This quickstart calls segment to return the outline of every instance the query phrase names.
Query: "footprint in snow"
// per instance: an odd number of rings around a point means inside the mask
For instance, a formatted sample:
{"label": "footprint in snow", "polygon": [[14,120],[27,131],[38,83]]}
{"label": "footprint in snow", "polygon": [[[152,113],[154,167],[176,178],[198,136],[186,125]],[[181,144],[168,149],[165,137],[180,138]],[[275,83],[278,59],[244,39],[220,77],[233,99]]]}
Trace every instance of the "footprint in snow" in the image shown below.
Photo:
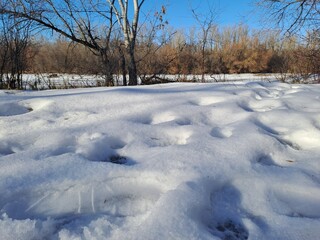
{"label": "footprint in snow", "polygon": [[25,114],[30,112],[34,110],[30,107],[27,107],[22,105],[18,103],[12,102],[14,103],[8,103],[0,104],[0,117],[7,117],[12,116]]}
{"label": "footprint in snow", "polygon": [[[274,129],[274,128],[269,126],[258,120],[256,120],[255,119],[254,124],[265,133],[276,140],[279,143],[284,146],[289,147],[295,150],[301,150],[301,146],[296,143],[297,142],[292,141],[292,137],[290,140],[285,136],[287,135],[286,132],[288,132],[288,129]],[[293,140],[298,140],[300,139],[293,138]]]}
{"label": "footprint in snow", "polygon": [[36,99],[29,100],[25,103],[27,103],[29,107],[35,111],[37,111],[49,108],[53,103],[53,101],[51,100],[39,98],[38,100],[38,98]]}
{"label": "footprint in snow", "polygon": [[117,138],[98,133],[94,134],[85,134],[79,138],[76,148],[76,153],[81,155],[87,159],[91,161],[98,162],[108,162],[118,164],[122,164],[131,165],[135,163],[127,157],[121,155],[118,151],[127,145],[121,140]]}
{"label": "footprint in snow", "polygon": [[283,107],[283,105],[280,101],[276,100],[265,100],[261,101],[244,101],[238,104],[239,107],[248,112],[266,112]]}
{"label": "footprint in snow", "polygon": [[282,137],[277,136],[273,136],[275,140],[276,140],[281,144],[284,146],[288,147],[294,150],[298,150],[297,151],[301,150],[301,147],[297,144],[294,142],[292,142],[292,141]]}
{"label": "footprint in snow", "polygon": [[295,88],[288,90],[284,93],[291,95],[289,94],[294,94],[304,91],[300,89],[293,89]]}
{"label": "footprint in snow", "polygon": [[5,156],[13,154],[17,152],[21,152],[23,148],[19,144],[15,143],[8,142],[2,141],[0,141],[0,156]]}
{"label": "footprint in snow", "polygon": [[279,165],[275,163],[274,159],[269,155],[260,155],[262,156],[258,157],[256,162],[262,165],[267,166],[275,166],[279,167]]}
{"label": "footprint in snow", "polygon": [[254,96],[256,100],[262,100],[266,98],[270,98],[270,94],[268,90],[266,89],[257,89],[259,90],[254,90],[255,94]]}
{"label": "footprint in snow", "polygon": [[155,125],[167,123],[174,123],[181,126],[187,125],[191,125],[191,120],[187,119],[189,118],[179,117],[175,114],[171,112],[163,112],[161,113],[157,113],[150,117],[151,116],[139,116],[135,118],[134,122],[143,124],[148,125]]}
{"label": "footprint in snow", "polygon": [[219,103],[224,101],[225,99],[225,97],[213,96],[210,96],[206,97],[202,97],[192,102],[192,104],[194,104],[198,106],[207,106]]}
{"label": "footprint in snow", "polygon": [[9,155],[15,153],[11,148],[12,147],[5,146],[1,146],[0,144],[0,157],[3,156]]}
{"label": "footprint in snow", "polygon": [[313,122],[313,127],[319,131],[320,131],[320,116],[319,114],[319,119],[314,119]]}
{"label": "footprint in snow", "polygon": [[162,112],[164,113],[160,113],[153,116],[151,122],[149,123],[153,125],[165,123],[167,122],[170,122],[176,119],[176,115],[174,113],[170,112]]}
{"label": "footprint in snow", "polygon": [[218,224],[216,228],[220,233],[221,231],[222,239],[225,240],[247,240],[249,236],[247,230],[240,224],[236,223],[231,220],[226,220],[226,221],[222,223],[218,223]]}
{"label": "footprint in snow", "polygon": [[175,123],[178,125],[182,126],[191,125],[192,123],[192,121],[186,118],[179,118],[175,120]]}
{"label": "footprint in snow", "polygon": [[260,129],[264,132],[268,134],[275,135],[280,135],[280,132],[275,129],[274,128],[269,126],[266,124],[265,124],[259,120],[255,119],[257,120],[254,120],[254,124]]}
{"label": "footprint in snow", "polygon": [[270,97],[274,99],[277,99],[283,96],[284,94],[283,90],[287,90],[285,89],[280,88],[278,89],[269,89],[270,93]]}
{"label": "footprint in snow", "polygon": [[178,128],[177,127],[171,128],[165,129],[167,130],[162,129],[161,132],[159,132],[150,137],[151,141],[148,143],[153,147],[164,147],[176,145],[184,145],[188,144],[189,140],[193,133],[192,131],[184,128],[184,126],[182,126]]}
{"label": "footprint in snow", "polygon": [[262,154],[261,156],[257,157],[253,163],[257,163],[263,166],[270,167],[276,167],[281,168],[288,167],[295,164],[294,163],[297,161],[290,159],[286,159],[278,160],[269,154]]}
{"label": "footprint in snow", "polygon": [[204,222],[207,226],[210,233],[215,236],[221,239],[226,240],[245,240],[249,238],[249,233],[242,220],[242,216],[246,216],[246,220],[247,219],[251,220],[254,224],[258,226],[263,227],[265,223],[260,219],[251,215],[251,214],[246,212],[241,206],[241,194],[235,187],[230,184],[224,184],[218,189],[212,192],[210,197],[211,203],[211,215],[206,217]]}
{"label": "footprint in snow", "polygon": [[138,116],[128,118],[127,121],[132,122],[137,124],[150,125],[152,122],[152,118],[148,115],[144,115],[141,114],[137,115]]}
{"label": "footprint in snow", "polygon": [[216,127],[212,129],[210,134],[211,134],[212,137],[224,139],[222,138],[228,138],[232,136],[233,134],[233,129],[228,127],[222,127],[224,128]]}

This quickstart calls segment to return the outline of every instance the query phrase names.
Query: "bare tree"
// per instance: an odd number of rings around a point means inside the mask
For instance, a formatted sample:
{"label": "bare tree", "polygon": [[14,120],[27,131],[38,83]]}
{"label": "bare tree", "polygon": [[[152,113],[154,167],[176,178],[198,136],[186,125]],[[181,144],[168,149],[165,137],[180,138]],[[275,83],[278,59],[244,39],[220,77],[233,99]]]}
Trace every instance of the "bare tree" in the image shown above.
{"label": "bare tree", "polygon": [[[137,85],[137,66],[135,57],[136,41],[139,23],[140,12],[145,0],[80,0],[76,1],[64,0],[3,0],[0,4],[0,14],[4,14],[11,15],[17,18],[33,22],[42,28],[52,30],[77,43],[84,45],[100,56],[105,65],[106,79],[106,85],[112,84],[113,70],[110,60],[110,56],[118,49],[121,55],[126,58],[121,60],[127,67],[129,75],[129,85]],[[118,45],[115,49],[110,47],[112,38],[113,29],[117,23],[122,33],[124,49]],[[118,44],[122,44],[120,40]]]}
{"label": "bare tree", "polygon": [[272,18],[276,20],[278,24],[282,24],[282,26],[286,31],[290,33],[298,30],[302,27],[306,27],[315,29],[319,30],[320,26],[320,7],[319,9],[320,0],[258,0],[258,4],[266,9]]}
{"label": "bare tree", "polygon": [[133,16],[130,20],[130,11],[132,7],[129,3],[129,0],[119,0],[117,5],[114,0],[107,0],[111,8],[115,13],[123,35],[124,40],[124,44],[127,56],[127,64],[129,76],[129,85],[138,85],[138,79],[137,66],[135,58],[136,41],[137,37],[139,20],[140,12],[145,0],[132,0],[133,6]]}
{"label": "bare tree", "polygon": [[24,22],[20,22],[13,18],[2,16],[1,19],[1,33],[0,42],[1,46],[0,63],[0,88],[19,89],[23,89],[22,80],[22,75],[23,71],[27,69],[27,50],[31,43],[30,36],[30,24]]}
{"label": "bare tree", "polygon": [[[259,0],[259,4],[268,9],[272,18],[276,19],[278,24],[281,24],[284,29],[286,33],[293,34],[293,33],[297,34],[302,35],[302,39],[306,46],[303,51],[297,51],[297,57],[306,60],[306,61],[303,65],[299,67],[299,72],[309,75],[311,71],[311,73],[315,73],[319,82],[320,76],[320,68],[319,64],[313,64],[320,62],[320,55],[319,51],[320,47],[320,0]],[[306,65],[310,65],[313,67],[305,68]],[[303,31],[299,31],[303,29]]]}
{"label": "bare tree", "polygon": [[[113,69],[110,60],[113,51],[110,46],[113,28],[116,22],[114,18],[114,9],[109,7],[109,6],[104,0],[80,0],[76,1],[64,0],[3,0],[0,4],[0,14],[4,15],[11,16],[22,21],[28,21],[41,28],[53,31],[69,39],[74,42],[85,46],[101,57],[102,62],[104,66],[104,71],[106,78],[106,85],[113,85]],[[95,21],[98,19],[103,19],[104,24],[101,23],[102,21]],[[115,0],[110,0],[109,3],[114,4]]]}
{"label": "bare tree", "polygon": [[8,61],[9,53],[8,43],[7,38],[7,34],[6,21],[4,17],[2,15],[1,22],[1,28],[2,30],[0,34],[0,89],[2,89],[6,87],[4,76],[6,71]]}
{"label": "bare tree", "polygon": [[215,22],[217,14],[215,8],[214,10],[213,6],[208,3],[208,9],[209,9],[208,13],[204,14],[200,14],[197,10],[198,9],[192,9],[192,13],[193,17],[196,21],[200,29],[199,44],[200,42],[201,52],[201,81],[203,82],[205,81],[206,65],[206,61],[207,57],[206,50],[207,47],[210,42],[210,34],[215,26],[214,22]]}

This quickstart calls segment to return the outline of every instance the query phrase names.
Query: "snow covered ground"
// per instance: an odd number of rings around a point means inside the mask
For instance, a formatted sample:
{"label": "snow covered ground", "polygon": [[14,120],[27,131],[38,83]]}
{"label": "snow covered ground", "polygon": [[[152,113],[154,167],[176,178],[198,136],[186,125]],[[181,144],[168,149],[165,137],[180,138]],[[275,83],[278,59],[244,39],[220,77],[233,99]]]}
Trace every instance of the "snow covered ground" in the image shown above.
{"label": "snow covered ground", "polygon": [[274,82],[248,81],[247,82],[198,84],[180,83],[149,86],[60,90],[36,92],[0,91],[0,239],[66,239],[213,239],[236,240],[252,239],[263,240],[314,240],[320,237],[320,85],[291,85]]}
{"label": "snow covered ground", "polygon": [[[23,89],[34,89],[38,90],[53,89],[64,89],[68,88],[91,87],[104,86],[105,79],[101,76],[97,75],[88,75],[66,74],[23,74]],[[263,80],[268,81],[281,78],[281,74],[216,74],[212,75],[204,75],[204,82],[213,82],[236,81],[242,81],[250,79]],[[172,81],[192,81],[201,82],[201,75],[160,75],[161,79],[166,79]],[[114,83],[116,86],[123,85],[122,76],[114,75]],[[138,82],[141,82],[140,78]]]}

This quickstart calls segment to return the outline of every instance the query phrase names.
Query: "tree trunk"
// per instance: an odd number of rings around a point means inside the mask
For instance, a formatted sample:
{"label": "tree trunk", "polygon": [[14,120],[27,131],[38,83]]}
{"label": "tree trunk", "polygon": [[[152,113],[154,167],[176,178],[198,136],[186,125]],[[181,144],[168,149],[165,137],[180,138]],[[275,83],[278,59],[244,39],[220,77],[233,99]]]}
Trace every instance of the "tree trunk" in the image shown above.
{"label": "tree trunk", "polygon": [[129,85],[138,85],[138,79],[137,68],[134,53],[134,48],[132,47],[128,49],[128,55],[129,59],[128,64],[129,82]]}
{"label": "tree trunk", "polygon": [[121,58],[121,65],[122,73],[123,79],[122,77],[123,85],[123,86],[127,86],[127,72],[126,68],[125,59],[123,55]]}
{"label": "tree trunk", "polygon": [[127,76],[126,61],[124,53],[120,45],[119,47],[120,61],[120,65],[122,73],[122,78],[123,86],[127,86]]}
{"label": "tree trunk", "polygon": [[201,82],[204,83],[205,81],[205,69],[206,71],[205,66],[205,56],[206,58],[205,51],[205,43],[204,41],[202,48],[202,54],[201,69]]}
{"label": "tree trunk", "polygon": [[101,52],[101,57],[104,67],[105,86],[114,86],[113,78],[113,74],[112,67],[111,67],[109,59],[106,52],[102,51],[104,52]]}
{"label": "tree trunk", "polygon": [[105,75],[105,86],[110,86],[108,87],[113,86],[114,86],[113,77],[113,76],[108,70]]}

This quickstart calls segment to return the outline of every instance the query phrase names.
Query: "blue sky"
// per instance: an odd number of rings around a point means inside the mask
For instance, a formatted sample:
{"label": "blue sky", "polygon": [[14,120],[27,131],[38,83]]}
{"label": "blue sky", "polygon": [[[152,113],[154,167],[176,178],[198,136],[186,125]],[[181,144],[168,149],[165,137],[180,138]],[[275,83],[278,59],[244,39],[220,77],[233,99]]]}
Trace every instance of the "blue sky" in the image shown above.
{"label": "blue sky", "polygon": [[196,8],[198,13],[205,14],[207,13],[210,5],[217,10],[216,23],[219,25],[225,26],[238,24],[243,23],[253,28],[260,28],[258,12],[257,8],[254,5],[254,0],[163,0],[159,1],[146,1],[146,5],[151,4],[146,7],[150,7],[151,5],[159,7],[163,4],[167,7],[167,13],[166,17],[169,21],[169,24],[175,27],[179,28],[190,27],[196,24],[194,19],[191,13],[191,9]]}

